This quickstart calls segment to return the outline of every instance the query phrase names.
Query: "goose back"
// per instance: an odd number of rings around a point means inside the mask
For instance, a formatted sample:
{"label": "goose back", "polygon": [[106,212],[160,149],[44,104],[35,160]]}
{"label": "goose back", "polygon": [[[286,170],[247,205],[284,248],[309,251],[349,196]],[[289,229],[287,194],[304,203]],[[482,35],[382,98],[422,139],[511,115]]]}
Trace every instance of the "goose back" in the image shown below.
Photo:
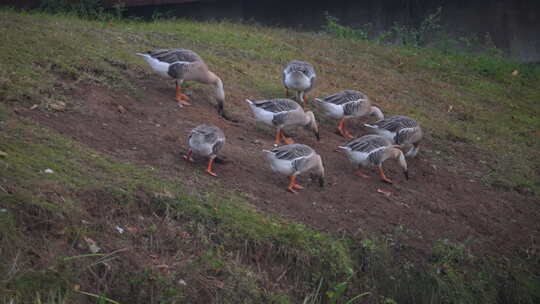
{"label": "goose back", "polygon": [[203,156],[215,156],[222,148],[225,142],[225,136],[222,130],[216,126],[203,124],[198,126],[192,130],[188,138],[188,144],[193,151],[197,154]]}

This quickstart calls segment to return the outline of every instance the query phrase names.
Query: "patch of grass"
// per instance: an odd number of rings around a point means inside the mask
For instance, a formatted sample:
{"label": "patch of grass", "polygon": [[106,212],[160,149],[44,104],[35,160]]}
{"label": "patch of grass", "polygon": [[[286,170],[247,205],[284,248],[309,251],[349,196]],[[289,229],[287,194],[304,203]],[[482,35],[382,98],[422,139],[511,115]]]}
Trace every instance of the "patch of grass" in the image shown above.
{"label": "patch of grass", "polygon": [[[312,282],[322,277],[335,279],[352,265],[348,250],[342,242],[301,225],[262,215],[237,198],[218,198],[209,193],[204,201],[193,195],[187,195],[175,181],[157,178],[151,171],[112,161],[67,139],[27,123],[8,120],[7,132],[2,133],[2,144],[9,155],[1,160],[0,184],[6,192],[2,192],[2,203],[0,243],[21,244],[1,253],[2,260],[10,261],[10,266],[1,269],[5,278],[0,288],[13,291],[6,297],[17,299],[34,299],[36,294],[56,294],[67,299],[75,297],[71,287],[79,282],[88,280],[104,271],[114,276],[106,280],[113,286],[129,275],[115,274],[129,261],[115,262],[121,255],[105,259],[100,256],[85,255],[83,251],[71,249],[72,256],[84,255],[80,258],[60,262],[56,259],[44,261],[44,265],[27,264],[32,258],[32,254],[15,250],[26,247],[24,239],[34,239],[33,250],[43,261],[52,248],[47,248],[47,242],[70,242],[78,248],[84,244],[86,238],[94,239],[103,250],[113,247],[112,242],[121,242],[122,237],[103,238],[112,224],[106,220],[126,221],[122,214],[140,214],[140,207],[147,213],[157,215],[161,220],[147,226],[142,238],[151,241],[146,250],[162,256],[164,249],[181,252],[200,248],[203,255],[188,259],[193,271],[183,273],[197,288],[177,289],[169,275],[162,274],[163,286],[159,288],[168,299],[191,299],[196,294],[206,291],[233,302],[240,294],[257,302],[273,296],[273,292],[260,289],[265,277],[248,262],[253,255],[259,257],[259,262],[280,265],[286,269],[286,281]],[[193,237],[190,243],[171,243],[172,231],[162,226],[164,220],[179,227]],[[44,286],[39,278],[42,270],[49,269],[59,278],[58,284],[53,280]],[[103,206],[103,215],[96,217],[89,214],[94,199]],[[122,292],[107,292],[107,297],[116,300],[129,298],[131,294]],[[151,276],[140,283],[143,289],[161,276],[153,270]],[[88,282],[81,290],[98,295],[106,291],[105,286],[95,286],[100,292],[88,289]],[[52,234],[48,236],[25,231],[22,227],[30,227],[37,232],[44,230]],[[93,193],[91,201],[80,195],[89,191]],[[39,218],[43,223],[36,226],[28,224]],[[54,169],[52,174],[43,173],[44,168]],[[27,266],[34,271],[31,276],[26,272]],[[296,293],[307,287],[302,283]],[[97,222],[89,226],[83,222]],[[63,223],[61,228],[52,223]]]}
{"label": "patch of grass", "polygon": [[[453,243],[447,240],[440,240],[435,243],[427,263],[418,260],[419,252],[402,244],[398,233],[391,236],[373,237],[363,240],[357,248],[359,268],[363,269],[362,275],[355,276],[356,284],[361,286],[361,282],[369,281],[375,282],[381,303],[508,303],[536,303],[540,298],[538,292],[538,276],[532,268],[526,269],[522,268],[523,260],[517,259],[507,260],[507,264],[501,264],[493,260],[476,258],[471,252],[468,243]],[[514,277],[517,271],[522,282],[515,284],[507,276]],[[516,295],[515,299],[508,295]],[[362,291],[357,288],[356,292]]]}

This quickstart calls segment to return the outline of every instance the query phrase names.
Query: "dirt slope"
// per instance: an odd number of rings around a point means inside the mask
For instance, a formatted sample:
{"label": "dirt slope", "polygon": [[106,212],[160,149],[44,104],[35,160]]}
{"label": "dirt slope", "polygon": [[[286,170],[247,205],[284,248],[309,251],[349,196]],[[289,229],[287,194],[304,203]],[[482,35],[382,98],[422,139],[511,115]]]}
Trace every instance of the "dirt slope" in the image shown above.
{"label": "dirt slope", "polygon": [[[381,182],[373,170],[371,179],[365,180],[354,175],[346,157],[334,148],[346,141],[334,133],[335,124],[326,122],[321,127],[321,142],[317,142],[312,134],[302,129],[292,130],[295,140],[313,147],[322,155],[327,174],[327,185],[322,189],[307,176],[301,176],[298,182],[307,188],[295,195],[285,191],[287,179],[273,174],[266,165],[261,149],[270,148],[273,142],[273,130],[255,122],[243,98],[249,97],[235,91],[228,92],[227,108],[239,118],[239,123],[229,122],[217,116],[206,87],[196,86],[186,92],[191,95],[193,106],[178,108],[173,100],[174,90],[170,84],[154,75],[137,80],[137,86],[146,88],[144,96],[138,101],[126,95],[95,86],[80,87],[74,93],[74,98],[81,106],[80,111],[48,112],[18,108],[18,112],[104,153],[136,164],[152,166],[165,176],[178,177],[178,182],[195,187],[210,187],[216,191],[234,190],[262,211],[283,216],[332,233],[347,233],[368,232],[387,233],[403,228],[412,237],[409,241],[417,248],[427,248],[434,240],[446,238],[459,241],[473,239],[473,246],[480,250],[514,251],[529,244],[532,237],[540,235],[540,215],[534,197],[504,191],[488,187],[453,170],[454,165],[475,170],[475,164],[483,158],[464,143],[452,143],[457,164],[442,160],[434,149],[434,139],[428,134],[418,158],[409,162],[411,179],[406,181],[395,163],[389,161],[385,164],[387,175],[396,182],[392,186]],[[216,165],[217,179],[204,173],[205,162],[193,164],[185,162],[180,155],[186,150],[185,139],[191,128],[202,123],[209,123],[221,127],[227,136],[227,143],[222,153],[225,163]],[[355,135],[365,134],[358,121],[348,123]],[[390,192],[389,196],[379,193],[378,189]]]}

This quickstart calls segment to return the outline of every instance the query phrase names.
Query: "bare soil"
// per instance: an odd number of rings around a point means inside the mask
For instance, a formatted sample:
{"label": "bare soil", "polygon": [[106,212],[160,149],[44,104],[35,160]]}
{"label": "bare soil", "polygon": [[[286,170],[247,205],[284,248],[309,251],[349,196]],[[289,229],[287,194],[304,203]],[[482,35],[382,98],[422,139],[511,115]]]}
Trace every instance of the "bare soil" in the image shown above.
{"label": "bare soil", "polygon": [[[18,114],[32,119],[101,152],[131,163],[154,167],[163,177],[173,177],[188,187],[209,187],[214,192],[233,190],[263,212],[279,215],[332,234],[389,233],[402,228],[408,233],[410,244],[419,249],[428,249],[433,241],[446,238],[456,241],[472,240],[473,247],[481,252],[513,252],[529,247],[540,234],[540,217],[538,203],[535,197],[487,186],[477,179],[472,179],[460,169],[477,170],[479,162],[483,160],[481,154],[466,143],[448,140],[443,144],[450,145],[448,151],[455,151],[450,161],[434,148],[440,139],[427,135],[417,158],[409,160],[410,180],[405,180],[397,164],[387,161],[384,165],[387,175],[395,181],[393,185],[382,183],[374,170],[364,170],[373,177],[366,179],[356,176],[345,155],[334,149],[347,141],[335,133],[337,122],[326,122],[321,125],[321,141],[317,142],[313,134],[301,128],[289,131],[297,142],[309,145],[321,154],[326,168],[326,185],[323,189],[307,175],[299,177],[298,182],[306,188],[296,195],[286,192],[287,178],[271,173],[261,150],[273,147],[274,130],[255,121],[244,99],[245,93],[231,88],[225,107],[238,119],[237,123],[225,120],[217,115],[212,98],[207,94],[211,89],[204,86],[188,87],[187,94],[191,96],[192,106],[180,108],[175,104],[173,84],[151,76],[137,80],[136,85],[145,89],[143,98],[137,100],[120,92],[97,86],[85,86],[75,89],[73,98],[81,107],[75,111],[53,112],[17,108]],[[216,164],[217,179],[205,173],[206,162],[188,163],[181,157],[186,149],[186,138],[192,128],[202,123],[213,124],[223,129],[228,140],[220,156],[225,162]],[[350,129],[356,135],[367,134],[359,120],[347,122]]]}

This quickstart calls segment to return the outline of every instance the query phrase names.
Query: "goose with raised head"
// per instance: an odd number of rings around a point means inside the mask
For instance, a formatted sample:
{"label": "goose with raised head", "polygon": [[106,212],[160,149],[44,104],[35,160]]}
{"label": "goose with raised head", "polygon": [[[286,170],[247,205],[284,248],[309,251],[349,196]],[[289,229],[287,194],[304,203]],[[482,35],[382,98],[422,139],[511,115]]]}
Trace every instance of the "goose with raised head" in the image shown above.
{"label": "goose with raised head", "polygon": [[345,121],[348,118],[361,117],[370,115],[374,115],[378,121],[385,117],[379,107],[373,106],[366,95],[358,91],[352,90],[346,90],[328,96],[323,99],[314,98],[314,102],[318,104],[326,115],[332,118],[340,119],[337,129],[342,136],[348,138],[355,138],[346,130]]}
{"label": "goose with raised head", "polygon": [[388,178],[387,178],[382,167],[383,162],[389,158],[396,159],[401,167],[407,180],[409,178],[406,160],[402,151],[387,138],[377,135],[367,135],[354,139],[344,146],[337,147],[345,151],[350,161],[357,169],[356,174],[361,177],[366,178],[370,177],[361,171],[360,167],[376,167],[382,180],[388,183],[394,183]]}
{"label": "goose with raised head", "polygon": [[218,153],[222,148],[225,142],[225,136],[222,130],[216,126],[203,124],[192,129],[188,138],[188,144],[189,148],[187,152],[183,157],[187,160],[193,162],[193,153],[197,156],[209,158],[206,172],[213,176],[218,176],[213,170],[213,163]]}
{"label": "goose with raised head", "polygon": [[321,156],[314,151],[311,147],[301,144],[292,144],[288,145],[284,145],[270,150],[263,150],[267,155],[268,161],[272,170],[277,173],[288,176],[289,182],[287,189],[289,192],[296,193],[296,190],[304,189],[304,187],[296,183],[297,176],[305,172],[312,171],[316,177],[317,175],[320,187],[324,187],[324,169]]}
{"label": "goose with raised head", "polygon": [[253,101],[246,99],[257,121],[261,121],[268,125],[273,126],[277,128],[275,140],[275,144],[279,144],[282,140],[287,144],[291,144],[295,142],[290,138],[285,137],[282,129],[287,126],[300,125],[313,132],[318,140],[320,140],[318,125],[313,112],[309,111],[305,112],[299,104],[289,99],[276,99]]}
{"label": "goose with raised head", "polygon": [[383,136],[390,140],[395,144],[400,146],[404,151],[407,150],[406,155],[408,157],[415,157],[419,150],[419,145],[423,135],[422,129],[419,124],[415,119],[402,115],[398,115],[386,119],[380,120],[372,124],[365,124],[363,125],[376,134]]}
{"label": "goose with raised head", "polygon": [[176,99],[179,106],[190,105],[189,101],[189,97],[182,93],[181,88],[184,81],[194,81],[206,84],[211,84],[215,86],[215,97],[217,101],[217,109],[219,114],[223,116],[223,111],[225,96],[222,80],[216,74],[209,70],[207,65],[199,55],[190,50],[178,48],[179,49],[162,49],[146,52],[148,53],[136,53],[140,56],[150,65],[152,69],[162,76],[168,78],[173,78],[176,82]]}
{"label": "goose with raised head", "polygon": [[303,107],[305,108],[307,104],[307,98],[306,94],[314,88],[316,81],[316,74],[313,65],[307,62],[295,60],[289,63],[283,72],[283,76],[282,80],[284,85],[286,89],[286,94],[288,98],[288,89],[298,92],[296,96],[298,102],[303,102]]}

